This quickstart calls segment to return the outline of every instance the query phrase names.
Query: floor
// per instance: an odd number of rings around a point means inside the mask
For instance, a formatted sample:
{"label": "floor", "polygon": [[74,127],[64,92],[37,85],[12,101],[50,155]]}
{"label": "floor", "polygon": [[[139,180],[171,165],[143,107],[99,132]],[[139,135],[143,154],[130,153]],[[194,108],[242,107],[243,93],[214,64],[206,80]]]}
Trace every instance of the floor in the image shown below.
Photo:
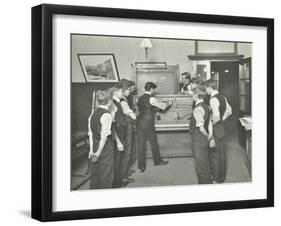
{"label": "floor", "polygon": [[[194,166],[194,158],[189,156],[190,157],[172,157],[166,158],[169,162],[169,164],[161,166],[154,166],[151,159],[147,159],[147,170],[143,173],[136,171],[132,176],[135,180],[135,182],[128,185],[128,187],[160,186],[169,185],[186,185],[197,184],[197,179]],[[228,164],[227,172],[226,183],[241,182],[250,182],[251,178],[247,168],[245,164],[245,160],[244,149],[241,148],[236,140],[237,139],[230,139],[226,142],[227,158],[227,166]],[[81,166],[79,170],[81,172],[75,172],[78,176],[86,172],[87,168],[87,162],[81,163]],[[78,188],[78,190],[84,190],[89,188],[89,181],[85,180],[86,181],[83,185]],[[134,169],[137,169],[136,164]]]}

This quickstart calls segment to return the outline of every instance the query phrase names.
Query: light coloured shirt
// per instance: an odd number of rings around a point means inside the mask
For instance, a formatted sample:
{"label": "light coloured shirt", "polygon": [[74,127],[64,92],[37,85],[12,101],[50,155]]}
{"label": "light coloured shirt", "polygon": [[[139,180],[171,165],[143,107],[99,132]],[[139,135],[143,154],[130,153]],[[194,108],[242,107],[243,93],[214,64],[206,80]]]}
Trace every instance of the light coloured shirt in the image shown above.
{"label": "light coloured shirt", "polygon": [[[113,119],[111,114],[109,113],[105,113],[101,116],[100,120],[101,124],[101,130],[100,132],[101,138],[107,137],[107,136],[111,135],[111,127]],[[91,114],[88,120],[88,134],[91,138],[92,136],[92,132],[90,123],[92,115],[93,115],[94,111],[92,110]],[[104,109],[109,110],[108,107],[103,105],[99,105],[99,108],[103,108]]]}
{"label": "light coloured shirt", "polygon": [[130,107],[128,103],[126,97],[125,99],[124,97],[125,101],[121,101],[120,104],[122,108],[123,112],[126,116],[128,116],[134,120],[136,120],[136,116],[134,112]]}
{"label": "light coloured shirt", "polygon": [[[213,93],[211,95],[210,101],[210,105],[212,112],[211,117],[213,122],[214,121],[220,121],[221,118],[219,109],[220,105],[219,100],[216,98],[211,98],[215,95],[218,94],[218,91],[213,91]],[[226,105],[226,109],[224,114],[222,118],[223,122],[224,121],[232,114],[232,109],[228,102],[226,98],[225,97]]]}
{"label": "light coloured shirt", "polygon": [[[158,109],[165,110],[167,108],[167,104],[162,102],[158,99],[155,97],[151,96],[149,100],[150,104],[155,107],[160,108]],[[146,91],[145,93],[150,94],[150,95],[152,94]]]}
{"label": "light coloured shirt", "polygon": [[109,108],[109,111],[112,117],[113,123],[115,120],[115,115],[118,110],[117,106],[113,103]]}
{"label": "light coloured shirt", "polygon": [[196,127],[200,127],[204,126],[205,121],[204,118],[205,112],[203,107],[202,106],[195,106],[197,105],[202,102],[204,101],[202,100],[198,100],[195,105],[194,111],[193,109],[193,115],[196,121]]}

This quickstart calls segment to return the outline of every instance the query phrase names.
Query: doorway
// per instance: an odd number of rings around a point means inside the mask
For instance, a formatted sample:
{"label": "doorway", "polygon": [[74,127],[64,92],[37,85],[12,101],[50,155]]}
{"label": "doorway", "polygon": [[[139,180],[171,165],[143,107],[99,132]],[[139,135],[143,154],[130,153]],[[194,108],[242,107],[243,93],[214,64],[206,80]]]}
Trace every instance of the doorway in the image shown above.
{"label": "doorway", "polygon": [[239,109],[239,62],[237,61],[214,61],[216,62],[211,62],[211,77],[214,79],[218,80],[219,86],[219,92],[223,94],[227,99],[232,108],[232,114],[226,121],[225,126],[226,130],[226,135],[238,134],[237,133],[238,129]]}

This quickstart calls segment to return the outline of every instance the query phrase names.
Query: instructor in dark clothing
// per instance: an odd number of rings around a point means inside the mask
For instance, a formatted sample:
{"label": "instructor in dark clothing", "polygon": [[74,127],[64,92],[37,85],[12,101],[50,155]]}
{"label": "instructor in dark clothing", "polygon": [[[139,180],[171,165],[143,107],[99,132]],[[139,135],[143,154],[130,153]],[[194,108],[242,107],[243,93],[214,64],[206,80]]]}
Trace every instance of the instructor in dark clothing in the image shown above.
{"label": "instructor in dark clothing", "polygon": [[172,106],[172,102],[167,104],[160,102],[157,98],[153,97],[153,91],[157,88],[156,84],[151,82],[147,82],[144,87],[145,92],[139,99],[137,104],[139,112],[139,115],[137,119],[137,139],[138,161],[138,166],[141,172],[144,172],[146,167],[145,154],[146,156],[146,141],[148,140],[151,146],[153,161],[155,165],[164,165],[168,163],[168,161],[161,160],[159,146],[157,136],[155,130],[155,112],[159,110],[165,110]]}

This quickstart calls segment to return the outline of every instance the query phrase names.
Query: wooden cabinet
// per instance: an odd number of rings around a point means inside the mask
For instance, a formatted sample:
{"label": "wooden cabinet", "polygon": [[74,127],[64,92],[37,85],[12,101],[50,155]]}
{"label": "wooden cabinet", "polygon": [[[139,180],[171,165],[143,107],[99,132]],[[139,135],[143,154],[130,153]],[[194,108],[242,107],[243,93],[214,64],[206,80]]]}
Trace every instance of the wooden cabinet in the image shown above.
{"label": "wooden cabinet", "polygon": [[245,58],[239,62],[239,106],[240,114],[243,115],[251,115],[251,58]]}
{"label": "wooden cabinet", "polygon": [[[251,65],[251,58],[246,58],[242,60],[241,60],[239,64],[239,116],[240,118],[245,117],[251,117],[252,110],[251,107],[251,72],[252,74]],[[244,148],[245,150],[245,162],[248,168],[250,174],[251,176],[251,168],[252,150],[251,146],[252,134],[251,129],[245,129],[240,122],[239,127],[239,140],[240,146]]]}

